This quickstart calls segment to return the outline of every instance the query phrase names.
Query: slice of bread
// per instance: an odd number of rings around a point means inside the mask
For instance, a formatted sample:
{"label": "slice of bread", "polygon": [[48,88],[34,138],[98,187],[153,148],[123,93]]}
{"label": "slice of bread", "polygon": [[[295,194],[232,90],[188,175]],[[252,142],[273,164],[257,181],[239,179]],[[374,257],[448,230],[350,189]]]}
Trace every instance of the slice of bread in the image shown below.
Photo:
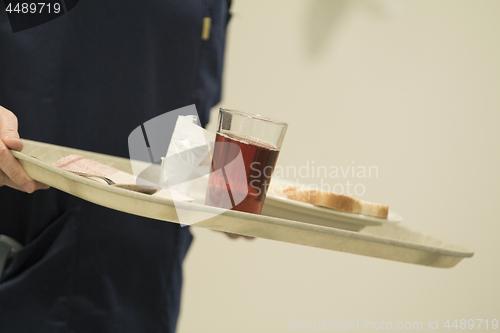
{"label": "slice of bread", "polygon": [[271,189],[270,194],[280,195],[289,199],[311,204],[317,206],[329,208],[345,212],[360,214],[381,218],[387,218],[388,214],[388,206],[356,199],[345,195],[316,190],[303,190],[294,185],[281,185],[280,189],[276,183]]}

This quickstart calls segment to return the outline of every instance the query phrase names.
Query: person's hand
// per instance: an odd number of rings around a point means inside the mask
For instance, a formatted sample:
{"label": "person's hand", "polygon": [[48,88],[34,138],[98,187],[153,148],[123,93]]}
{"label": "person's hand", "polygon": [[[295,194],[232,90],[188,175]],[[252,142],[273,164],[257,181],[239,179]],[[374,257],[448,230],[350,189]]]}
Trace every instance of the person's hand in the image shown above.
{"label": "person's hand", "polygon": [[219,231],[222,233],[226,234],[229,238],[233,239],[242,238],[249,239],[247,240],[255,239],[255,237],[248,236],[231,233]]}
{"label": "person's hand", "polygon": [[10,111],[0,106],[0,187],[4,185],[26,192],[31,193],[38,189],[47,189],[49,186],[36,181],[29,177],[17,160],[10,151],[10,149],[20,151],[23,149],[23,143],[20,139],[18,132],[18,128],[17,117]]}

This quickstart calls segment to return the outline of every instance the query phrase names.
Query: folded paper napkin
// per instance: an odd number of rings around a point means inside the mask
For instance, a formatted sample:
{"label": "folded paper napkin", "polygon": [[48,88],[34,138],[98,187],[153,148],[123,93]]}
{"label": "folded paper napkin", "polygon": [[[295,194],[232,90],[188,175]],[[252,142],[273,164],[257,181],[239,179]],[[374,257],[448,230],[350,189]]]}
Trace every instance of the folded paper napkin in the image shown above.
{"label": "folded paper napkin", "polygon": [[[69,155],[53,163],[56,166],[67,171],[85,173],[91,175],[96,175],[109,178],[117,184],[137,184],[137,177],[107,165],[91,160],[79,155]],[[192,202],[195,200],[173,190],[165,189],[160,190],[151,196],[187,202]],[[142,179],[139,184],[144,185],[159,186],[156,184],[150,183]],[[91,179],[104,184],[108,184],[104,180],[97,178],[91,178]]]}

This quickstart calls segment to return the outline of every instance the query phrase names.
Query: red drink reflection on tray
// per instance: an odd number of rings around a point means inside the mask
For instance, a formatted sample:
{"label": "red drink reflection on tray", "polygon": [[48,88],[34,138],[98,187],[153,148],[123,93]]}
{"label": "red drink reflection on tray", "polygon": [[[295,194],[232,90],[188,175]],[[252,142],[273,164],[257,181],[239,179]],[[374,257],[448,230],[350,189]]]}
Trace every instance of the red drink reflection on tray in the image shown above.
{"label": "red drink reflection on tray", "polygon": [[213,206],[257,214],[261,213],[267,190],[279,153],[279,149],[272,145],[254,138],[240,136],[230,131],[217,132],[212,164],[212,168],[207,189],[206,204]]}

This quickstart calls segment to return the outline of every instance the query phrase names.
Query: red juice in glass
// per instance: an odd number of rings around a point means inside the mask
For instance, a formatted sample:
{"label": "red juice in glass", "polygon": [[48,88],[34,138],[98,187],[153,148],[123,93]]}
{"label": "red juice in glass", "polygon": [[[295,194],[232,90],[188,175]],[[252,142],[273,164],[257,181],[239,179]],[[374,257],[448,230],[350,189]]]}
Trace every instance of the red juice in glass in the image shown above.
{"label": "red juice in glass", "polygon": [[213,151],[212,168],[207,189],[205,203],[212,206],[252,213],[260,214],[262,209],[269,184],[281,147],[282,142],[288,125],[283,122],[263,117],[259,115],[221,108],[219,112],[216,140]]}
{"label": "red juice in glass", "polygon": [[212,169],[207,189],[206,204],[213,206],[246,212],[260,214],[263,206],[267,190],[280,150],[272,144],[252,137],[239,135],[230,131],[219,131],[216,136],[216,141],[213,154]]}

